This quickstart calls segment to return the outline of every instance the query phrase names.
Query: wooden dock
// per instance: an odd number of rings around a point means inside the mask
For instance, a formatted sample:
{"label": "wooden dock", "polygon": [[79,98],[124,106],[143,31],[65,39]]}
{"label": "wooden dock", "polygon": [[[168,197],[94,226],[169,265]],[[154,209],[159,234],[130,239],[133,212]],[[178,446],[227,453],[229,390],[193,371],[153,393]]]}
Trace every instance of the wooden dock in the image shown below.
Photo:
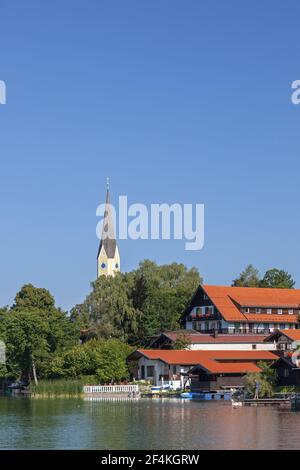
{"label": "wooden dock", "polygon": [[261,398],[259,399],[246,399],[243,401],[243,405],[246,406],[275,406],[281,408],[287,409],[291,409],[291,399],[289,398]]}

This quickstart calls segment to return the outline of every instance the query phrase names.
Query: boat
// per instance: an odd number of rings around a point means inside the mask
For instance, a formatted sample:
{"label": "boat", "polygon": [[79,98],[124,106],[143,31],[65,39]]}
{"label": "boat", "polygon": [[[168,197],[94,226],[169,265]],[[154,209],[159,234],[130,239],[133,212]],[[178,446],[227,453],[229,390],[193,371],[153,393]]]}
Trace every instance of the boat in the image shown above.
{"label": "boat", "polygon": [[184,392],[180,394],[181,398],[190,399],[194,397],[191,395],[194,395],[190,392]]}
{"label": "boat", "polygon": [[151,388],[151,393],[160,393],[164,391],[167,391],[171,390],[171,386],[169,384],[165,384],[167,385],[153,386]]}
{"label": "boat", "polygon": [[227,391],[218,391],[216,392],[205,391],[201,392],[184,392],[180,394],[181,398],[187,399],[191,399],[207,401],[224,400],[230,400],[231,398],[231,393]]}

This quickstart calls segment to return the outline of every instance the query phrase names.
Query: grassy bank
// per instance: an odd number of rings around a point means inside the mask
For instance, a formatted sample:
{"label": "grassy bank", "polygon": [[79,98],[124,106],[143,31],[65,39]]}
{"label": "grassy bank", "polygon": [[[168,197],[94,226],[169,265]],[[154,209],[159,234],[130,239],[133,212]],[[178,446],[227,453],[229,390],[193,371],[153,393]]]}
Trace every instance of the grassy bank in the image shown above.
{"label": "grassy bank", "polygon": [[88,383],[97,383],[97,380],[93,377],[87,376],[89,377],[82,377],[74,379],[58,379],[40,380],[37,386],[33,382],[30,386],[30,391],[32,396],[37,397],[54,397],[81,396],[83,393],[83,386]]}

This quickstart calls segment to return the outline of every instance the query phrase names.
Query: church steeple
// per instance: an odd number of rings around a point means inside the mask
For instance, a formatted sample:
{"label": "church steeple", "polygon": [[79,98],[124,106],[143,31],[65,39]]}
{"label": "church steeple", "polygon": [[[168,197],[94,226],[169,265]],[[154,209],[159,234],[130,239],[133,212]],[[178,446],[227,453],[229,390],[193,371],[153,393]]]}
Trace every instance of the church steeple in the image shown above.
{"label": "church steeple", "polygon": [[110,198],[109,179],[107,178],[106,202],[103,223],[102,236],[97,256],[97,277],[100,277],[101,275],[110,276],[114,276],[116,272],[120,271],[120,259],[119,252],[115,236],[114,221],[110,202]]}

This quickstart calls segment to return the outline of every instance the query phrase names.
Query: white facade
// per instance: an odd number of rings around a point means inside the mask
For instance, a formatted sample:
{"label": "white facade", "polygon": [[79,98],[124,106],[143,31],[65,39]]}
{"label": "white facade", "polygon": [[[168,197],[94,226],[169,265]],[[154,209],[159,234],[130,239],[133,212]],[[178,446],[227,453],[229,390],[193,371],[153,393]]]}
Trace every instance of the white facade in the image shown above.
{"label": "white facade", "polygon": [[[278,329],[294,329],[296,328],[294,324],[286,323],[283,321],[282,323],[278,322],[274,323],[268,321],[255,323],[253,322],[242,322],[238,320],[235,322],[230,322],[226,321],[220,316],[221,314],[217,310],[214,305],[208,305],[204,306],[194,306],[190,313],[197,316],[193,319],[187,317],[186,324],[186,329],[193,329],[205,333],[206,331],[221,330],[227,330],[228,333],[237,333],[238,331],[251,333],[251,330],[261,333],[268,329],[270,333]],[[218,318],[210,319],[205,317],[207,313],[218,314]],[[253,319],[255,319],[255,314],[253,314]]]}
{"label": "white facade", "polygon": [[245,330],[251,334],[250,326],[254,330],[258,332],[263,332],[267,328],[270,332],[274,332],[277,328],[284,329],[295,329],[295,325],[288,324],[283,322],[282,324],[277,323],[273,324],[272,323],[266,324],[266,328],[263,323],[246,323],[236,322],[238,324],[226,322],[224,319],[216,321],[217,320],[200,321],[194,320],[194,322],[190,321],[186,321],[186,326],[184,327],[188,330],[195,329],[200,332],[204,333],[209,330],[210,331],[215,329],[218,330],[228,330],[228,334],[229,332],[236,333],[238,329],[242,331],[240,332],[245,332]]}
{"label": "white facade", "polygon": [[153,385],[160,386],[165,385],[169,383],[175,388],[183,388],[183,377],[179,374],[182,372],[188,372],[192,366],[171,365],[167,364],[162,361],[158,359],[154,360],[148,359],[145,357],[141,357],[138,361],[138,375],[137,379],[141,380],[143,379],[151,381]]}

